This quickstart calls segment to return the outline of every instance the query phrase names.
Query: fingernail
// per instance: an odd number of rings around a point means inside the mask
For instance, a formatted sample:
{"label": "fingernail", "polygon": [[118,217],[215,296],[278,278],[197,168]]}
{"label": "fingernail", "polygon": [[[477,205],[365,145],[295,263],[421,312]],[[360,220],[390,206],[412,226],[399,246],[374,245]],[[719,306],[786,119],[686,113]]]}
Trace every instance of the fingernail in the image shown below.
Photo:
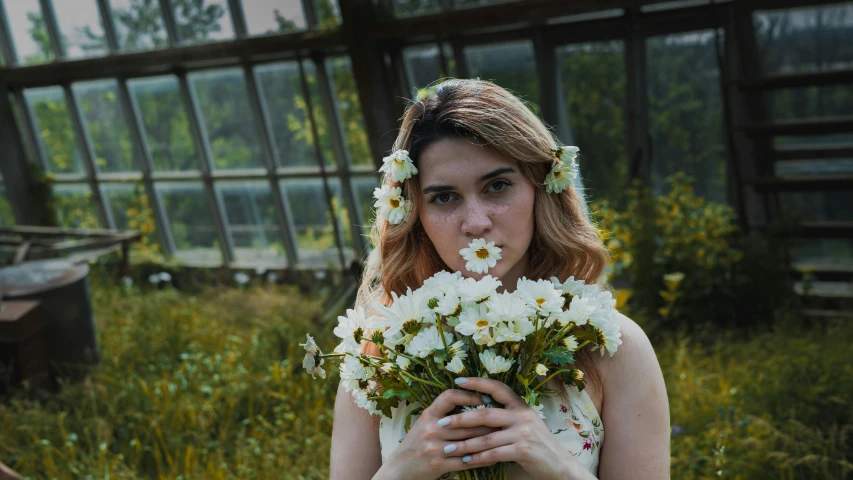
{"label": "fingernail", "polygon": [[482,400],[485,404],[489,404],[493,403],[493,399],[487,394],[481,394],[481,398]]}
{"label": "fingernail", "polygon": [[443,427],[449,424],[451,420],[450,417],[445,417],[437,421],[438,426]]}
{"label": "fingernail", "polygon": [[449,444],[444,447],[444,452],[448,454],[456,451],[458,449],[457,448],[456,444]]}
{"label": "fingernail", "polygon": [[467,377],[460,377],[455,379],[455,383],[458,384],[463,384],[467,382],[468,381]]}
{"label": "fingernail", "polygon": [[471,461],[472,459],[473,458],[469,455],[467,455],[462,458],[463,463],[467,463]]}

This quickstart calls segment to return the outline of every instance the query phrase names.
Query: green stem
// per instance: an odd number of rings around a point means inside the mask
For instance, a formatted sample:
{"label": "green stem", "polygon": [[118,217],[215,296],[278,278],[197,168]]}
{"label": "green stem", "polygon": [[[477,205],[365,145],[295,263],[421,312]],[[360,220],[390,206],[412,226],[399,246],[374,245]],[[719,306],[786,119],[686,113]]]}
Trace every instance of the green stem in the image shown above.
{"label": "green stem", "polygon": [[546,383],[552,378],[562,372],[569,372],[572,370],[568,369],[560,369],[555,372],[549,376],[532,388],[534,392],[540,388],[540,387]]}
{"label": "green stem", "polygon": [[445,385],[438,383],[431,382],[420,378],[410,374],[406,372],[401,371],[400,373],[404,376],[413,380],[414,381],[446,390],[447,388]]}

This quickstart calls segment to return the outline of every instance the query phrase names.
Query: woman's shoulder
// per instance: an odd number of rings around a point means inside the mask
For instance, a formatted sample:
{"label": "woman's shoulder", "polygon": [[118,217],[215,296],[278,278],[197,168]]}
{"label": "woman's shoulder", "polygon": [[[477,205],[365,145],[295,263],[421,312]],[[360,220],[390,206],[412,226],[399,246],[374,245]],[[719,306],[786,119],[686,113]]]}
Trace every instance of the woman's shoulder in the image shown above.
{"label": "woman's shoulder", "polygon": [[661,368],[654,349],[643,328],[630,318],[618,312],[615,319],[620,328],[622,343],[612,358],[608,353],[598,359],[598,366],[602,377],[603,397],[614,395],[625,398],[631,397],[633,392],[642,392],[651,384],[663,384],[663,378]]}

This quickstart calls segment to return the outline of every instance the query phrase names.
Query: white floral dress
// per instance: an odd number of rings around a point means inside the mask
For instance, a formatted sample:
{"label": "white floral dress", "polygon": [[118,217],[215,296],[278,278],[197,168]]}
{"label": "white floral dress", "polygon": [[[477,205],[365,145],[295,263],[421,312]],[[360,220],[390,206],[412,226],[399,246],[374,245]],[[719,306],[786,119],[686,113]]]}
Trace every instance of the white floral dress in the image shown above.
{"label": "white floral dress", "polygon": [[[572,455],[594,475],[597,476],[600,450],[604,439],[604,428],[599,414],[587,391],[580,391],[573,385],[566,387],[570,403],[563,402],[559,395],[551,397],[541,397],[542,412],[545,416],[544,422],[567,452]],[[392,419],[381,416],[379,434],[383,462],[389,457],[406,435],[405,426],[406,418],[410,412],[418,407],[419,403],[411,404],[402,403],[399,407],[392,409]],[[514,465],[509,472],[509,479],[514,480],[527,480],[531,478],[521,467]],[[409,421],[412,426],[418,416],[414,414]]]}

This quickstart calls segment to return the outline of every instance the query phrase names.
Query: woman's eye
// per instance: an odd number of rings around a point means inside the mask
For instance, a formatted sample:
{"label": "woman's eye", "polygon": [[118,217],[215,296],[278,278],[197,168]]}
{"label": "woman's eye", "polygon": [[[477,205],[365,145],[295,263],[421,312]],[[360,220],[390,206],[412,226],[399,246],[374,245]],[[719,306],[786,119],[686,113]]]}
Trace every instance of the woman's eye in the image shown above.
{"label": "woman's eye", "polygon": [[431,200],[431,203],[435,203],[441,205],[445,204],[452,200],[452,196],[448,193],[439,193],[441,194],[434,195]]}
{"label": "woman's eye", "polygon": [[490,191],[495,192],[499,192],[505,190],[510,184],[510,183],[504,180],[500,180],[495,182],[490,185]]}

